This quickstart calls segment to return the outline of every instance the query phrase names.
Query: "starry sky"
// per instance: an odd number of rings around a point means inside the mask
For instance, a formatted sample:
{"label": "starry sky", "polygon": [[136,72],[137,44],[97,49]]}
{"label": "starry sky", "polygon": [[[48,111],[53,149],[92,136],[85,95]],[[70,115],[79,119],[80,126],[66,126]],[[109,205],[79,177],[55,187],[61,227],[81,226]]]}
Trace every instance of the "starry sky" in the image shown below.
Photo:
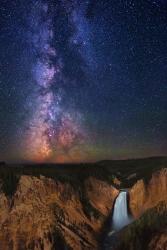
{"label": "starry sky", "polygon": [[15,0],[2,0],[0,7],[0,160],[15,162],[88,162],[106,159],[120,159],[163,155],[167,155],[167,0],[161,0],[84,0],[31,0],[27,1]]}

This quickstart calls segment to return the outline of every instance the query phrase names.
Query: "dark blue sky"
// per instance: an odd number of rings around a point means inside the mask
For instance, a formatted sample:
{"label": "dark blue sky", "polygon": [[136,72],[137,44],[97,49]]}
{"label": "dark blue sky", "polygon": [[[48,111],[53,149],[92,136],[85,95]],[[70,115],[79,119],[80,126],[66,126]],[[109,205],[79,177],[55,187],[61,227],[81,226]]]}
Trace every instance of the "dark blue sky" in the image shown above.
{"label": "dark blue sky", "polygon": [[[138,0],[86,1],[75,0],[45,1],[39,0],[26,3],[17,0],[13,1],[2,1],[0,8],[0,140],[0,160],[12,160],[16,161],[25,160],[39,160],[39,155],[46,153],[46,157],[41,157],[39,161],[92,161],[107,158],[132,158],[167,154],[167,37],[167,0]],[[28,155],[27,147],[32,148],[32,152]],[[39,149],[41,142],[44,150]],[[48,79],[44,82],[43,76]]]}

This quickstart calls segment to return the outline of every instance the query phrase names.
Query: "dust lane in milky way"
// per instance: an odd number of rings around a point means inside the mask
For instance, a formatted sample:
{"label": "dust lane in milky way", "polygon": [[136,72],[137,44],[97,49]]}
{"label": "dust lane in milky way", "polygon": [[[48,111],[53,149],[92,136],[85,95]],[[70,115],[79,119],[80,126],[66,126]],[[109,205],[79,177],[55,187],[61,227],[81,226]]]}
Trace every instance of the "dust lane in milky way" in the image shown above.
{"label": "dust lane in milky way", "polygon": [[35,60],[32,71],[34,82],[34,95],[31,96],[31,110],[29,120],[25,122],[25,131],[23,131],[24,136],[23,142],[23,156],[28,160],[41,162],[46,161],[66,162],[80,160],[81,155],[84,150],[84,147],[81,152],[79,148],[84,143],[84,139],[86,135],[82,125],[82,115],[76,110],[68,110],[63,107],[63,96],[58,85],[57,89],[57,93],[54,92],[52,87],[57,84],[61,85],[61,81],[57,82],[57,78],[63,78],[61,58],[57,53],[56,49],[52,45],[54,36],[52,19],[53,19],[53,14],[49,8],[48,4],[38,0],[35,4],[35,9],[32,5],[32,12],[28,15],[29,25],[29,30],[27,30],[29,37],[29,41],[32,46],[32,50],[34,50]]}

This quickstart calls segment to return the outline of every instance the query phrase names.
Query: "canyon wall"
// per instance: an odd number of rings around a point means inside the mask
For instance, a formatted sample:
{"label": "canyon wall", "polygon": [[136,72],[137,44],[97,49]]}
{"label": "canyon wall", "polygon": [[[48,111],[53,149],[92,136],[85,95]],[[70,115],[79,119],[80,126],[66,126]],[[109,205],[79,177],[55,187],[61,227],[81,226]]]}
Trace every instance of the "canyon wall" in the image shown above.
{"label": "canyon wall", "polygon": [[137,181],[137,183],[130,189],[129,194],[129,204],[130,210],[134,218],[138,218],[146,211],[151,208],[156,206],[159,202],[164,201],[167,203],[167,168],[165,168],[152,174],[152,176],[150,180],[146,182],[142,179]]}
{"label": "canyon wall", "polygon": [[[99,249],[99,240],[105,224],[111,213],[115,199],[119,192],[116,188],[107,181],[103,181],[100,177],[96,177],[92,175],[83,178],[83,181],[78,181],[73,177],[72,181],[64,181],[59,178],[55,179],[46,177],[39,175],[39,177],[32,175],[20,174],[18,181],[14,179],[14,189],[13,186],[8,187],[7,179],[11,184],[13,177],[7,178],[7,170],[4,170],[5,176],[0,181],[0,249],[5,250],[58,250],[71,249],[78,250]],[[167,204],[167,169],[165,168],[153,173],[151,178],[138,180],[129,190],[129,207],[134,218],[136,219],[140,217],[163,201]],[[156,234],[150,241],[150,247],[155,246],[155,242],[160,242],[157,244],[166,244],[165,237],[165,231],[160,234]]]}
{"label": "canyon wall", "polygon": [[68,183],[64,183],[48,178],[41,176],[39,178],[31,176],[22,175],[18,183],[16,191],[12,197],[6,196],[1,187],[0,198],[0,237],[1,249],[6,250],[20,250],[24,249],[37,250],[41,250],[64,249],[65,245],[69,249],[73,249],[77,250],[84,249],[98,249],[98,239],[104,223],[112,208],[114,200],[118,193],[118,190],[102,181],[92,177],[88,178],[83,184],[84,188],[84,192],[79,192],[79,188],[75,188]]}
{"label": "canyon wall", "polygon": [[145,249],[150,250],[166,250],[167,248],[167,223],[166,225],[167,217],[167,205],[165,201],[161,201],[158,205],[154,207],[149,209],[142,215],[141,215],[139,219],[134,221],[133,223],[125,227],[120,231],[117,233],[115,242],[116,242],[115,246],[111,249],[116,250],[141,250]]}

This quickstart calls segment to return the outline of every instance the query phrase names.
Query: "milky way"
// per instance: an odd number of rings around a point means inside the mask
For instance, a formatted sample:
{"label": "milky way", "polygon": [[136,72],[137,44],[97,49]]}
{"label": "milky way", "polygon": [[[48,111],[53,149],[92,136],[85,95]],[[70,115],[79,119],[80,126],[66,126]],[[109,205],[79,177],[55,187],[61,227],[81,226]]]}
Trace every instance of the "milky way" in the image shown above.
{"label": "milky way", "polygon": [[95,161],[114,158],[115,159],[132,158],[161,155],[166,155],[167,143],[167,86],[166,82],[167,76],[167,4],[166,0],[130,0],[122,1],[114,0],[110,1],[78,0],[30,0],[26,1],[16,0],[3,0],[0,6],[0,160],[15,162],[80,162]]}
{"label": "milky way", "polygon": [[[53,45],[53,37],[56,36],[53,29],[52,18],[53,14],[50,10],[48,4],[38,0],[35,4],[35,9],[32,5],[32,11],[27,19],[29,23],[28,38],[35,56],[35,61],[32,68],[32,72],[34,83],[33,95],[29,99],[31,105],[27,104],[31,109],[30,116],[28,120],[25,124],[26,129],[24,133],[23,147],[24,147],[23,153],[26,159],[34,161],[43,161],[52,160],[57,162],[62,161],[76,161],[82,152],[79,153],[79,147],[84,141],[86,134],[83,128],[82,122],[83,118],[81,114],[76,109],[70,110],[63,108],[63,95],[61,89],[61,81],[66,81],[63,78],[61,57],[57,53],[56,49]],[[53,89],[53,85],[59,85],[56,89],[56,94]],[[61,80],[56,80],[61,78]]]}

